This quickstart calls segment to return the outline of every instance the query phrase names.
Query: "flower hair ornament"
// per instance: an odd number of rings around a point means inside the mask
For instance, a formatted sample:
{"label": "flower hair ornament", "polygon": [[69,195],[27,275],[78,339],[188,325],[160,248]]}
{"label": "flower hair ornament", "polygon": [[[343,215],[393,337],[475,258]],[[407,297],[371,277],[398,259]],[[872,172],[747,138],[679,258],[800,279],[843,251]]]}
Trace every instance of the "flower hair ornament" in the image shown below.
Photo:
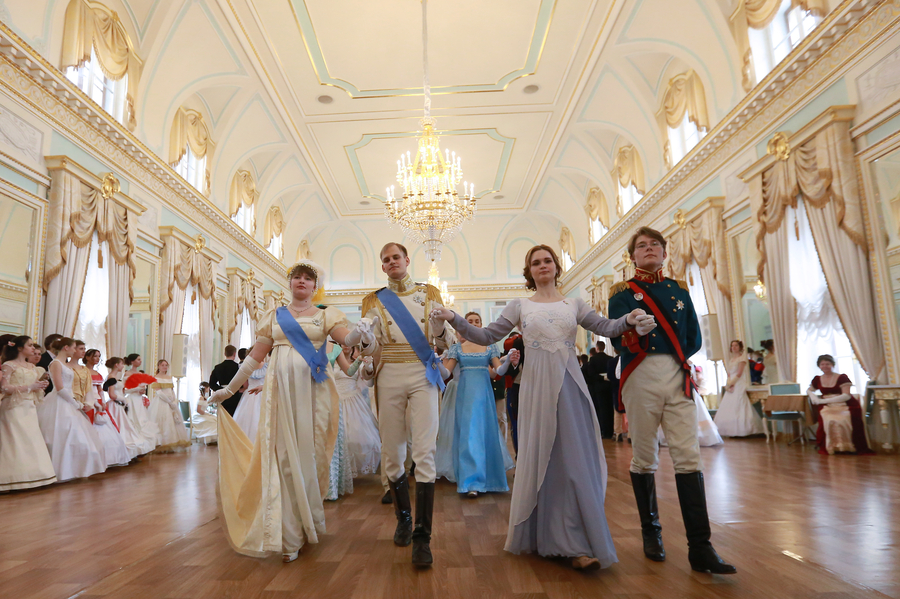
{"label": "flower hair ornament", "polygon": [[326,273],[324,268],[317,263],[308,259],[304,259],[294,264],[287,269],[287,278],[290,280],[292,274],[296,268],[301,266],[309,268],[315,272],[316,280],[316,290],[312,298],[312,304],[321,304],[325,296],[325,285],[324,285]]}
{"label": "flower hair ornament", "polygon": [[8,346],[13,347],[15,346],[15,343],[12,341],[8,341]]}

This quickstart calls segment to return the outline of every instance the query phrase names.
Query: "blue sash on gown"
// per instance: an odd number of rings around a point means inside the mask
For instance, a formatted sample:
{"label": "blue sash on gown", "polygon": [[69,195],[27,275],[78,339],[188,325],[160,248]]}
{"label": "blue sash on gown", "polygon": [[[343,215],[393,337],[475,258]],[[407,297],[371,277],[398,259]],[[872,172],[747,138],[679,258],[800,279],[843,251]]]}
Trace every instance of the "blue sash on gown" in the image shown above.
{"label": "blue sash on gown", "polygon": [[327,339],[317,351],[314,346],[300,325],[293,317],[287,307],[278,307],[276,311],[276,318],[279,325],[294,349],[302,356],[309,366],[312,377],[316,383],[323,383],[328,377],[328,356],[326,352]]}

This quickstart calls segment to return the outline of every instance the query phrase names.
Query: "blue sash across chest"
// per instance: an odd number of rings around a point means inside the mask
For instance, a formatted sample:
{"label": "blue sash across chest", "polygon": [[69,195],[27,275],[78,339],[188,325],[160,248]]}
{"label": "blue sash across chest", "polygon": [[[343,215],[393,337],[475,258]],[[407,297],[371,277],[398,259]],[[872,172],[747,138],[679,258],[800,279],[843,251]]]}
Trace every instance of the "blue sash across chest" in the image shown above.
{"label": "blue sash across chest", "polygon": [[392,317],[416,355],[425,367],[427,380],[442,391],[446,388],[437,363],[438,359],[419,324],[399,298],[393,291],[385,287],[375,294]]}
{"label": "blue sash across chest", "polygon": [[328,377],[328,369],[327,340],[323,342],[320,348],[316,350],[313,344],[300,325],[294,318],[286,307],[279,307],[276,311],[276,320],[293,348],[302,356],[309,366],[312,377],[316,383],[323,383]]}

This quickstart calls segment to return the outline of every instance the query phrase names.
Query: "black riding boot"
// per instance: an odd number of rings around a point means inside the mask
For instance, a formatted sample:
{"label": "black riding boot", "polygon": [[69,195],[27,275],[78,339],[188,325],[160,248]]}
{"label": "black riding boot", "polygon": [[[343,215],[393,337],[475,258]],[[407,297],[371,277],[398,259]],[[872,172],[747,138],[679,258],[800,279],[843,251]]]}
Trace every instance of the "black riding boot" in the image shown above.
{"label": "black riding boot", "polygon": [[718,574],[736,574],[736,568],[722,560],[711,545],[710,538],[711,534],[708,516],[703,476],[702,472],[675,474],[677,489],[689,547],[689,562],[694,571]]}
{"label": "black riding boot", "polygon": [[641,522],[643,542],[643,550],[646,557],[654,561],[661,562],[665,560],[665,552],[661,535],[662,528],[659,522],[659,516],[655,485],[655,477],[653,473],[638,473],[630,472],[631,480]]}
{"label": "black riding boot", "polygon": [[397,518],[397,525],[394,536],[394,543],[398,546],[406,547],[410,545],[412,538],[412,522],[408,479],[405,473],[400,479],[395,482],[389,481],[390,488],[395,508],[395,514]]}
{"label": "black riding boot", "polygon": [[416,512],[415,527],[412,537],[413,544],[412,557],[412,565],[424,567],[432,566],[433,558],[430,547],[430,542],[432,530],[432,523],[435,483],[422,483],[416,482]]}

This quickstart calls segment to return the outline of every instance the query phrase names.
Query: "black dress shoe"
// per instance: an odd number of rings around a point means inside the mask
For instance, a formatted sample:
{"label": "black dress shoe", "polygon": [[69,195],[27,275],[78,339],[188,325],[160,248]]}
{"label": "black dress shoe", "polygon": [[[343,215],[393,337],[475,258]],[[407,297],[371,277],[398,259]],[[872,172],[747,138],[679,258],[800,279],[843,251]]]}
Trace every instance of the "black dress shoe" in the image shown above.
{"label": "black dress shoe", "polygon": [[381,503],[386,505],[391,504],[393,503],[392,498],[390,490],[388,490],[381,499]]}

